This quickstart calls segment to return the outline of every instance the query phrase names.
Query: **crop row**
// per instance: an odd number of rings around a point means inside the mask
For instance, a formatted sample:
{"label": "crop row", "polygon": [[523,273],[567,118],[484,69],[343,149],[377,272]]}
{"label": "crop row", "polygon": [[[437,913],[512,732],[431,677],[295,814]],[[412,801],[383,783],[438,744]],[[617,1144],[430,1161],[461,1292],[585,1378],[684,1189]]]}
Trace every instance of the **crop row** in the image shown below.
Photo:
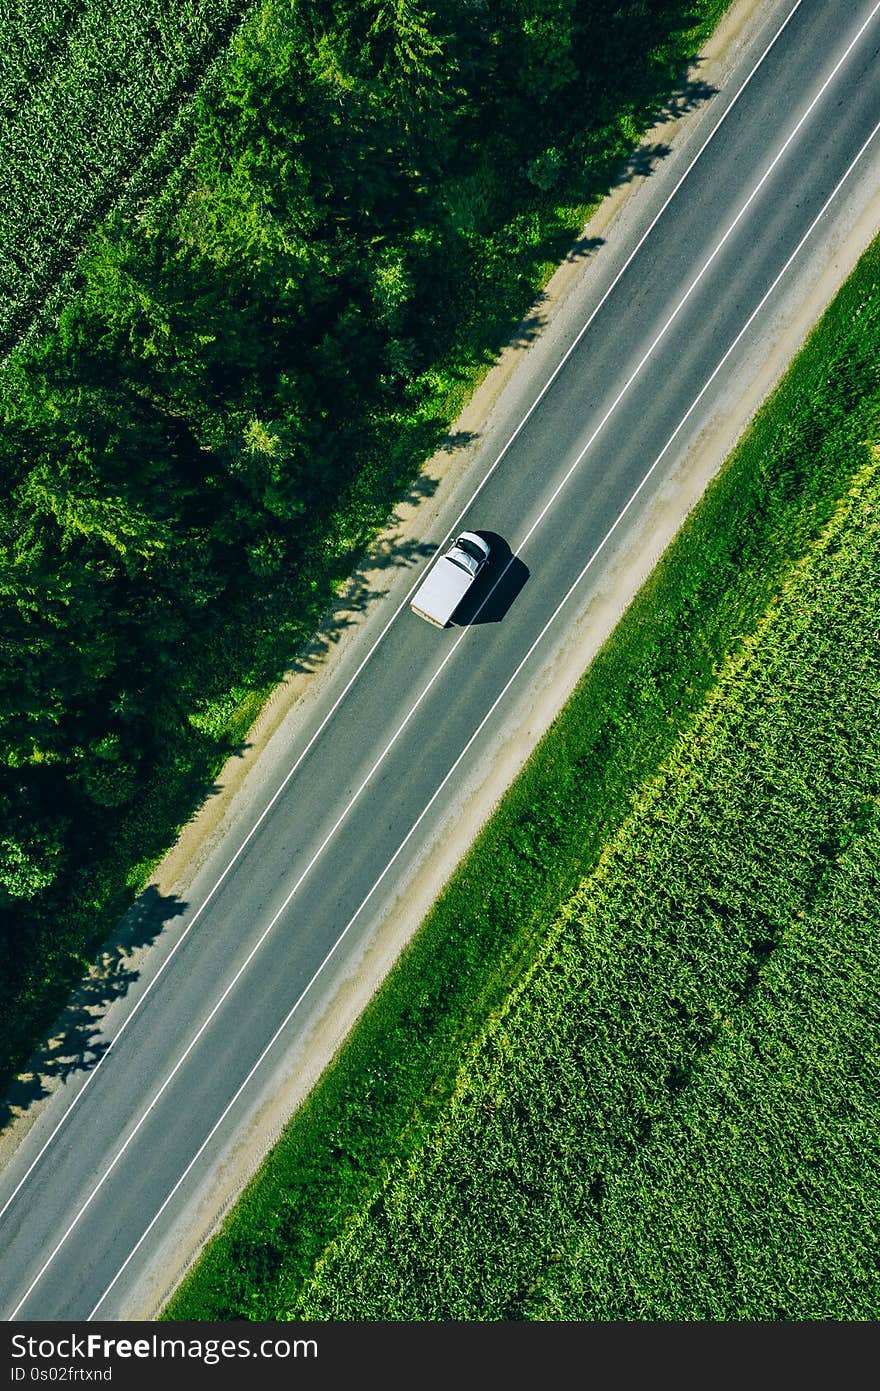
{"label": "crop row", "polygon": [[74,255],[90,229],[122,191],[125,182],[150,154],[152,145],[225,37],[244,5],[243,0],[180,0],[71,0],[47,3],[33,6],[4,5],[0,21],[0,249],[0,344],[23,323]]}

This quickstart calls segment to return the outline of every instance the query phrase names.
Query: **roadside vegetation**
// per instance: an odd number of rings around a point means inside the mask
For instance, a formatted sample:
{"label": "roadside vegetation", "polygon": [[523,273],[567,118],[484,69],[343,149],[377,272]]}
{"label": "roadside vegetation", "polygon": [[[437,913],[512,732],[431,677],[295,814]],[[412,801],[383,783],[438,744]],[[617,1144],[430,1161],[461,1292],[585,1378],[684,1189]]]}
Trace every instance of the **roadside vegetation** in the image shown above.
{"label": "roadside vegetation", "polygon": [[[8,205],[0,232],[0,271],[9,296],[4,332],[18,331],[69,257],[76,258],[51,319],[24,338],[0,370],[0,644],[0,1077],[14,1077],[113,926],[244,737],[266,693],[295,661],[366,543],[412,485],[471,390],[565,253],[597,198],[631,171],[626,159],[644,128],[706,96],[698,81],[681,88],[686,63],[724,9],[724,0],[627,0],[610,10],[601,0],[432,0],[265,0],[234,26],[242,5],[47,3],[5,8],[0,70],[7,136],[0,157]],[[90,1018],[41,1063],[44,1073],[79,1065],[89,1049]],[[188,95],[223,33],[233,33],[228,51],[196,93]],[[122,959],[94,1003],[127,988]],[[142,923],[144,942],[174,903]]]}
{"label": "roadside vegetation", "polygon": [[876,1253],[880,1236],[880,1167],[876,1032],[880,947],[874,930],[880,874],[880,649],[880,241],[871,248],[648,581],[341,1051],[164,1315],[176,1319],[876,1319]]}

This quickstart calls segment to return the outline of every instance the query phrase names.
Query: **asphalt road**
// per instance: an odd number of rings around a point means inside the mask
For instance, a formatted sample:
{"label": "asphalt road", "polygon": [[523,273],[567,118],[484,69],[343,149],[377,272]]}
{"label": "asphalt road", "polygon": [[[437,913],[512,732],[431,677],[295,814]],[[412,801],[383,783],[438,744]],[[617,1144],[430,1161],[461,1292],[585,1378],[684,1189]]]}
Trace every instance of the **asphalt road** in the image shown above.
{"label": "asphalt road", "polygon": [[[648,182],[596,260],[577,304],[579,321],[563,321],[555,336],[511,389],[468,474],[431,527],[438,542],[482,477],[489,475],[460,524],[496,536],[496,557],[462,623],[440,632],[399,607],[426,561],[403,574],[302,716],[298,746],[262,773],[261,792],[199,873],[186,904],[174,911],[108,1033],[116,1041],[97,1066],[75,1070],[35,1121],[0,1178],[0,1311],[4,1320],[128,1318],[198,1190],[222,1179],[236,1139],[253,1122],[278,1055],[295,1056],[340,979],[350,978],[425,847],[444,829],[523,701],[564,647],[618,540],[657,499],[728,393],[745,390],[753,364],[818,265],[833,229],[880,190],[879,139],[870,139],[880,116],[880,16],[866,0],[803,0],[742,91],[737,92],[793,5],[773,5],[690,141]],[[498,446],[518,431],[500,460]]]}

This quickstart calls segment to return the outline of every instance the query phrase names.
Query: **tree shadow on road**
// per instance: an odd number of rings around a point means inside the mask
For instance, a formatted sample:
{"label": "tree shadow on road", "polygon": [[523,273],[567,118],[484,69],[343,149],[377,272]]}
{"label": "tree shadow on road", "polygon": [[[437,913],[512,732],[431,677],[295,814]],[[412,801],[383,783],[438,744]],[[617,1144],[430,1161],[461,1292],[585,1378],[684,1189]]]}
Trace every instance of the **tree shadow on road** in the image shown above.
{"label": "tree shadow on road", "polygon": [[155,886],[149,886],[133,903],[116,930],[106,942],[91,967],[47,1033],[44,1043],[36,1049],[0,1101],[0,1132],[35,1103],[49,1096],[59,1084],[93,1069],[107,1053],[113,1038],[104,1032],[104,1021],[111,1006],[126,995],[140,978],[139,953],[155,943],[171,922],[185,912],[187,904],[173,895],[162,895]]}

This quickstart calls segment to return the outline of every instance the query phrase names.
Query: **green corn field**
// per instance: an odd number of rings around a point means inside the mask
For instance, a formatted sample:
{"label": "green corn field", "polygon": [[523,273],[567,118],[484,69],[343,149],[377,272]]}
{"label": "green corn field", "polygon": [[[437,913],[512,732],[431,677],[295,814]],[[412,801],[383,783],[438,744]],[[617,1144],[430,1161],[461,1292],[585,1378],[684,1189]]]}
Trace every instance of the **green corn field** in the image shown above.
{"label": "green corn field", "polygon": [[98,219],[124,192],[127,184],[153,156],[157,138],[190,97],[210,59],[220,50],[234,21],[246,7],[242,0],[43,0],[39,4],[2,0],[0,7],[0,311],[0,345],[31,317],[58,277],[71,263]]}

